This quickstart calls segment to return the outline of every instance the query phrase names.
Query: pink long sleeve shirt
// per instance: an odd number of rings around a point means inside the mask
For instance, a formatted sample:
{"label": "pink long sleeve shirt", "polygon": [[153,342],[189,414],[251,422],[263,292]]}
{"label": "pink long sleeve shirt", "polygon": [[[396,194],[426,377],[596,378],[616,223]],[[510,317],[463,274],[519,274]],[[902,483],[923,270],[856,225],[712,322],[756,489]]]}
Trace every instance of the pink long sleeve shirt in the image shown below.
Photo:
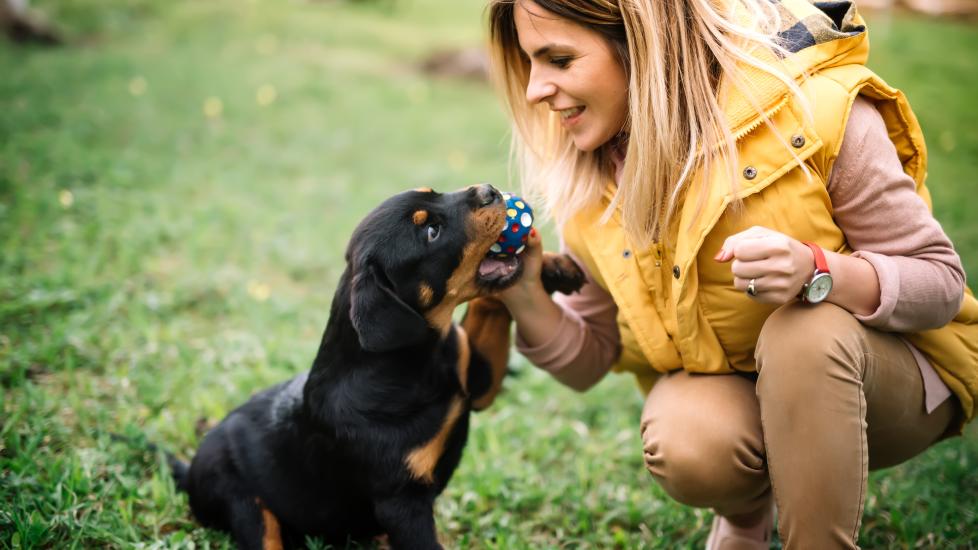
{"label": "pink long sleeve shirt", "polygon": [[[964,270],[951,242],[915,190],[915,182],[904,172],[881,116],[869,100],[858,97],[852,108],[840,152],[827,184],[836,222],[843,231],[855,257],[863,258],[875,268],[880,283],[881,303],[877,310],[868,316],[855,315],[862,323],[879,330],[891,332],[913,332],[939,327],[951,321],[960,309],[965,282]],[[532,347],[517,333],[517,349],[531,362],[572,388],[583,390],[598,382],[609,370],[621,352],[617,321],[617,307],[611,295],[595,283],[588,272],[588,282],[579,293],[570,296],[558,295],[553,298],[563,313],[557,329],[548,341]],[[952,394],[922,353],[907,343],[919,366],[924,383],[927,411],[931,412]]]}

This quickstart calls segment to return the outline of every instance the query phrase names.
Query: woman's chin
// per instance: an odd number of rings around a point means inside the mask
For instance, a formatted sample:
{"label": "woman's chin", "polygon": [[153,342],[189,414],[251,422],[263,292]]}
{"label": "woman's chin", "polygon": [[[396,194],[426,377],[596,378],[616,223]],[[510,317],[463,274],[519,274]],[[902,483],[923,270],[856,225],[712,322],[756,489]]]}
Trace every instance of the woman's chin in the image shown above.
{"label": "woman's chin", "polygon": [[586,138],[580,138],[574,137],[573,140],[576,148],[580,151],[586,153],[592,152],[596,149],[602,145],[602,143],[598,143],[597,140]]}
{"label": "woman's chin", "polygon": [[580,151],[585,153],[589,153],[594,151],[609,141],[615,136],[613,135],[606,138],[603,136],[596,136],[592,133],[586,134],[576,134],[572,135],[572,139],[576,148]]}

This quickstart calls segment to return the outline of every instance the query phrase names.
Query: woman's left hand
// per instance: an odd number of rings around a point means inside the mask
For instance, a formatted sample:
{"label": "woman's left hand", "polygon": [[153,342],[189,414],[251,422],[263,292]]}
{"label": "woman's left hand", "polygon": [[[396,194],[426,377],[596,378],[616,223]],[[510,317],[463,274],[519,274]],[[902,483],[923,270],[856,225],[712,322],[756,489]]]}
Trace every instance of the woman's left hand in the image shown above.
{"label": "woman's left hand", "polygon": [[803,243],[782,233],[760,226],[756,226],[728,237],[714,258],[717,262],[727,262],[732,260],[731,268],[734,278],[734,285],[738,290],[747,291],[753,279],[754,294],[747,293],[751,298],[758,302],[782,305],[797,298],[804,284],[810,280],[815,268],[814,256],[811,250]]}

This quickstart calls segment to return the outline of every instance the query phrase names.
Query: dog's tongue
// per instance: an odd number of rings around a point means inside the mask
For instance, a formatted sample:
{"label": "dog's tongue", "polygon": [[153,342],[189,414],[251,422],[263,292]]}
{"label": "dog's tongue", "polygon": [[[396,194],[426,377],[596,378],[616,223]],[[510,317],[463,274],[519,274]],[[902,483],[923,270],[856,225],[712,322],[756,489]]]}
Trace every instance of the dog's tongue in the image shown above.
{"label": "dog's tongue", "polygon": [[479,266],[479,275],[486,278],[490,278],[494,276],[502,276],[511,272],[515,269],[517,260],[516,256],[511,256],[505,259],[501,259],[490,257],[483,259]]}

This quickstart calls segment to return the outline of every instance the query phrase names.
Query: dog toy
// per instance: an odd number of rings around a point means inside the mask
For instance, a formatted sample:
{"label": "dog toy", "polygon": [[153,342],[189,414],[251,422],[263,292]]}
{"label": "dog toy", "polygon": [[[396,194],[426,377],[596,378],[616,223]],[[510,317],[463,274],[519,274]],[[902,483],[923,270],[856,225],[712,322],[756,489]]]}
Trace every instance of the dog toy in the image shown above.
{"label": "dog toy", "polygon": [[503,258],[522,253],[525,248],[528,237],[533,225],[533,213],[531,207],[520,197],[505,191],[502,195],[506,203],[507,211],[507,225],[496,242],[491,246],[488,254],[490,257]]}

